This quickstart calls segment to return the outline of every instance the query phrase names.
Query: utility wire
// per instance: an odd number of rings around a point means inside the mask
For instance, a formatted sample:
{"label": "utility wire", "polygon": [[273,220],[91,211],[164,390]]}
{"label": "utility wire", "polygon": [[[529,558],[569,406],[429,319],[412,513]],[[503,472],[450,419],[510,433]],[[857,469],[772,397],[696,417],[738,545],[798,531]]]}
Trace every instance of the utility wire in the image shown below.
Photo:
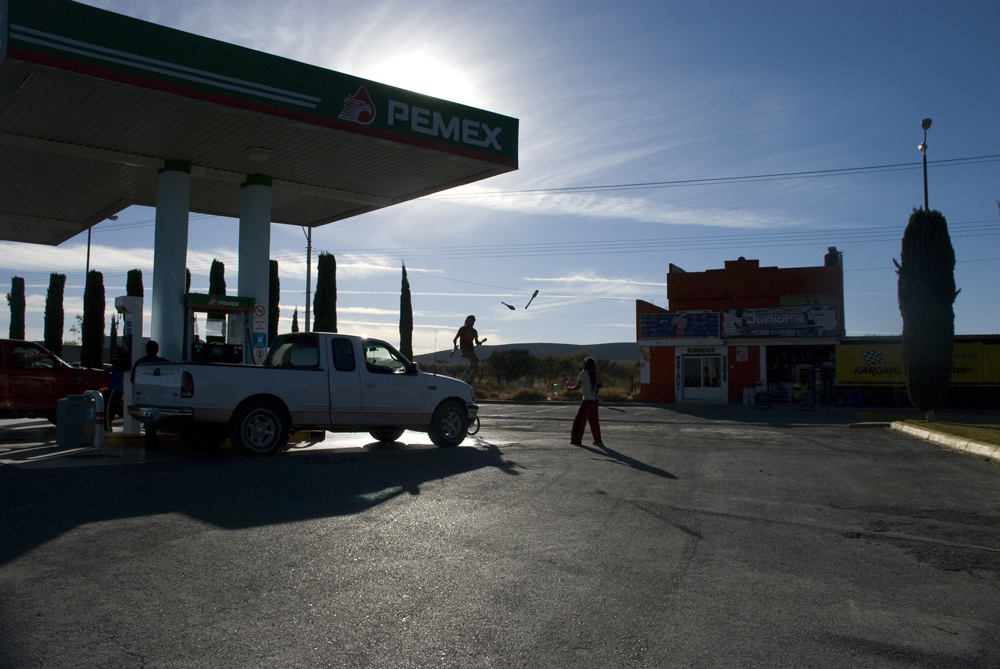
{"label": "utility wire", "polygon": [[[719,184],[820,177],[919,169],[923,166],[922,162],[896,164],[834,169],[710,178],[588,186],[502,191],[493,191],[474,193],[438,194],[422,198],[440,200],[491,197],[611,191]],[[1000,161],[1000,154],[928,161],[927,165],[940,167]]]}
{"label": "utility wire", "polygon": [[[492,245],[471,249],[467,246],[347,249],[334,250],[334,254],[361,260],[371,259],[372,264],[380,264],[380,257],[396,257],[404,251],[409,258],[461,260],[459,259],[624,254],[765,248],[856,243],[898,242],[902,235],[901,226],[884,226],[875,228],[843,228],[830,230],[750,232],[710,237],[697,236],[582,242]],[[1000,225],[995,219],[948,223],[951,238],[989,237],[1000,235]],[[300,253],[293,251],[273,253],[270,258],[281,261],[300,261]],[[19,273],[27,280],[39,281],[48,277],[48,271]],[[104,274],[124,273],[137,266],[99,268]],[[210,261],[189,263],[188,267],[192,272],[207,271]],[[237,255],[224,255],[216,258],[225,263],[236,263]],[[62,272],[69,277],[84,276],[84,271]],[[151,270],[152,266],[138,266],[144,271]]]}

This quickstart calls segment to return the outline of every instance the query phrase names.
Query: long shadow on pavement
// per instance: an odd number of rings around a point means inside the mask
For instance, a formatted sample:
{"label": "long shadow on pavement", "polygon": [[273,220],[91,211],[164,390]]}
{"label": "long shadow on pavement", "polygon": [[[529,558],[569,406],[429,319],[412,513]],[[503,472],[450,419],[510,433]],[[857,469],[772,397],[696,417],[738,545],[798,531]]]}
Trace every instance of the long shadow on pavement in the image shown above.
{"label": "long shadow on pavement", "polygon": [[609,461],[632,468],[636,470],[648,473],[668,479],[676,480],[677,477],[662,469],[649,465],[601,444],[602,445],[589,446],[581,445],[578,447],[598,455],[606,457]]}
{"label": "long shadow on pavement", "polygon": [[481,441],[478,447],[416,450],[392,447],[349,454],[327,451],[300,452],[272,458],[246,459],[218,456],[189,456],[145,465],[43,469],[0,468],[0,565],[8,562],[32,549],[78,526],[103,521],[178,513],[224,528],[235,529],[354,514],[404,494],[418,495],[426,483],[486,468],[495,468],[509,475],[517,475],[517,465],[505,459],[498,447]]}

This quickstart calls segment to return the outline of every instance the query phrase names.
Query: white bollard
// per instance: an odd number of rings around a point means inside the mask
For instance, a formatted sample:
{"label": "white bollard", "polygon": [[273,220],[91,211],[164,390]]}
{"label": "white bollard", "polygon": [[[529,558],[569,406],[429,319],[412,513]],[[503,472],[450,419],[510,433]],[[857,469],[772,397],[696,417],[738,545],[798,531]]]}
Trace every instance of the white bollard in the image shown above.
{"label": "white bollard", "polygon": [[82,393],[86,396],[91,397],[95,404],[94,444],[95,448],[101,448],[103,443],[104,421],[104,402],[102,394],[96,390],[89,390]]}

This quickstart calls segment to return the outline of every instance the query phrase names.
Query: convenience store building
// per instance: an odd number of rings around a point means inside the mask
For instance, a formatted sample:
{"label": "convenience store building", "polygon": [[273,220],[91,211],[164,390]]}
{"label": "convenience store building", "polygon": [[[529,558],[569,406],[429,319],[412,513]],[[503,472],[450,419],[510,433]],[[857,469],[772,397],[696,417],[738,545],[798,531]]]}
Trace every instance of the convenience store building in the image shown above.
{"label": "convenience store building", "polygon": [[836,346],[844,336],[843,271],[841,253],[832,246],[820,266],[791,268],[759,267],[759,260],[726,261],[724,268],[690,273],[670,263],[667,279],[668,309],[640,300],[636,301],[637,341],[640,351],[642,397],[645,401],[665,403],[749,403],[752,394],[764,390],[775,400],[792,400],[809,391],[820,402],[833,401]]}

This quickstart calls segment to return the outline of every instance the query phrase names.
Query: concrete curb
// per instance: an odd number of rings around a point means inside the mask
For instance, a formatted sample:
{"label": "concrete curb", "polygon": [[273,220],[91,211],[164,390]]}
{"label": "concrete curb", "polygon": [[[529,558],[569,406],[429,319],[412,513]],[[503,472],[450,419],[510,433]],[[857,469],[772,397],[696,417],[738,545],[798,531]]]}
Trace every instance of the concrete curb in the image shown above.
{"label": "concrete curb", "polygon": [[901,431],[910,435],[933,442],[951,449],[979,455],[1000,462],[1000,446],[985,443],[915,426],[899,421],[893,421],[890,427],[895,430]]}

